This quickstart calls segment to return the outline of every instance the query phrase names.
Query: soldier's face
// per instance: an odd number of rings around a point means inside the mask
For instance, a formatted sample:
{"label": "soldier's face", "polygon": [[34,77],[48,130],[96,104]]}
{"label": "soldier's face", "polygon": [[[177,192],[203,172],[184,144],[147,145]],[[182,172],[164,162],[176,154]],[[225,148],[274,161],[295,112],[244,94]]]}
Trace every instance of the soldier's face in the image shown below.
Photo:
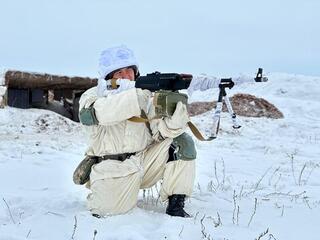
{"label": "soldier's face", "polygon": [[120,69],[113,74],[113,78],[117,79],[121,78],[119,79],[129,79],[131,81],[135,80],[135,74],[133,69],[129,67],[124,68]]}

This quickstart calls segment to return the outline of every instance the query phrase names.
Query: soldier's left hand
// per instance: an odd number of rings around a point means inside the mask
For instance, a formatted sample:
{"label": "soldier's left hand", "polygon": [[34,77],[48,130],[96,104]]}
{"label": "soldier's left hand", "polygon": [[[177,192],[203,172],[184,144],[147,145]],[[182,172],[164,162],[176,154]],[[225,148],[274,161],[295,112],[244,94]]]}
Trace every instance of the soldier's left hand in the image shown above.
{"label": "soldier's left hand", "polygon": [[175,111],[171,117],[167,117],[166,116],[165,121],[168,127],[173,129],[184,128],[189,121],[190,121],[188,114],[186,105],[181,102],[178,102],[176,107]]}

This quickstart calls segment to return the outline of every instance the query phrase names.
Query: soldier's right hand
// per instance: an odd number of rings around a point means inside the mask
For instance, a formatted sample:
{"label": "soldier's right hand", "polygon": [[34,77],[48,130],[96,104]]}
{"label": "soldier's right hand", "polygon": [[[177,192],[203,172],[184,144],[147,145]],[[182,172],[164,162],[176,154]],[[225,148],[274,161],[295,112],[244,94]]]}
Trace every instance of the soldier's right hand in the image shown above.
{"label": "soldier's right hand", "polygon": [[171,117],[167,117],[164,119],[168,127],[172,129],[177,129],[186,127],[187,124],[190,120],[188,114],[186,105],[179,101],[176,106],[176,107],[175,111]]}

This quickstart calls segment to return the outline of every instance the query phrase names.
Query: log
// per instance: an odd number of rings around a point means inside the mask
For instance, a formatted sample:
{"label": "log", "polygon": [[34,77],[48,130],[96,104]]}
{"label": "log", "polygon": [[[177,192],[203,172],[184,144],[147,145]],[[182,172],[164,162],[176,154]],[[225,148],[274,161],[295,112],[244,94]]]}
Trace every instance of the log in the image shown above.
{"label": "log", "polygon": [[53,89],[66,89],[81,90],[85,90],[97,85],[98,78],[80,77],[73,77],[54,75],[43,73],[37,73],[18,71],[10,70],[5,73],[5,84],[10,88],[27,89],[31,89],[38,88],[46,90]]}

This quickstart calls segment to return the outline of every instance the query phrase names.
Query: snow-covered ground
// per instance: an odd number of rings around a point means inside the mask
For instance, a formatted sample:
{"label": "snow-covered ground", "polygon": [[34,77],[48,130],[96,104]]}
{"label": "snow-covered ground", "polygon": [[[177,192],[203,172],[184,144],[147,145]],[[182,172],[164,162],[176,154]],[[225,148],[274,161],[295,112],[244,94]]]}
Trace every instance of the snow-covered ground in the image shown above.
{"label": "snow-covered ground", "polygon": [[[193,194],[186,204],[186,210],[194,215],[191,219],[175,218],[165,215],[165,205],[158,200],[157,187],[141,191],[138,206],[127,214],[99,219],[92,217],[86,209],[86,196],[88,192],[84,187],[74,185],[72,181],[72,172],[82,158],[86,147],[86,141],[80,125],[49,111],[34,109],[23,110],[7,107],[0,111],[0,240],[38,239],[132,239],[136,240],[149,239],[260,239],[277,239],[295,240],[302,239],[314,240],[319,239],[318,229],[320,214],[320,123],[318,118],[320,111],[319,77],[274,73],[269,75],[269,83],[244,84],[233,88],[228,95],[240,92],[253,94],[266,99],[279,108],[285,115],[284,119],[277,120],[239,117],[243,128],[233,131],[228,113],[223,113],[220,132],[218,138],[211,142],[196,142],[198,152],[196,181]],[[210,130],[212,111],[198,116],[192,120],[205,132]],[[191,100],[212,100],[218,98],[215,90],[209,90],[203,93],[196,92]]]}

